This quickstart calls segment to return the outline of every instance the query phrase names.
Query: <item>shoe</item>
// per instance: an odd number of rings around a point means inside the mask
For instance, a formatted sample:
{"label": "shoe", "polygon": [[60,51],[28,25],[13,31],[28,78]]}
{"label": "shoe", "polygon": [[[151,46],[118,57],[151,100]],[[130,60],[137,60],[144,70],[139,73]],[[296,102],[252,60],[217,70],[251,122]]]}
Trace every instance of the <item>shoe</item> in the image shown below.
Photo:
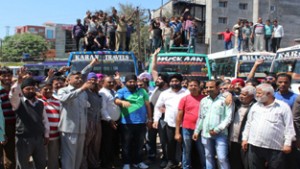
{"label": "shoe", "polygon": [[124,164],[123,167],[123,169],[130,169],[130,165],[128,164]]}
{"label": "shoe", "polygon": [[149,166],[142,162],[141,162],[137,164],[133,164],[133,165],[135,168],[144,169],[148,169],[149,167]]}
{"label": "shoe", "polygon": [[173,169],[177,167],[177,165],[172,162],[168,162],[165,168],[163,169]]}
{"label": "shoe", "polygon": [[145,161],[146,166],[147,165],[150,165],[155,163],[155,159],[149,158]]}
{"label": "shoe", "polygon": [[102,166],[101,169],[115,169],[115,166],[113,165],[104,165],[106,166]]}
{"label": "shoe", "polygon": [[165,168],[166,167],[168,162],[165,160],[163,160],[160,164],[161,169],[162,168]]}

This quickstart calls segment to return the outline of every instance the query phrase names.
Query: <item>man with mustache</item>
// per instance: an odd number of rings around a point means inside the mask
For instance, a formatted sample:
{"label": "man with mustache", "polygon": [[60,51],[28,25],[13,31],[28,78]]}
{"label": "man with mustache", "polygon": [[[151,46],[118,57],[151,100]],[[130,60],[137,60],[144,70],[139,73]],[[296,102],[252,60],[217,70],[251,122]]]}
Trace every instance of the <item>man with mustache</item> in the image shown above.
{"label": "man with mustache", "polygon": [[167,124],[166,128],[167,142],[167,157],[168,163],[165,169],[175,168],[178,164],[179,160],[176,156],[180,152],[176,152],[177,147],[177,143],[175,139],[176,115],[177,117],[178,110],[178,106],[181,98],[187,95],[186,90],[182,88],[181,83],[183,79],[182,75],[180,74],[173,74],[170,78],[170,83],[169,81],[170,88],[162,92],[159,97],[156,103],[154,110],[154,122],[153,126],[154,128],[158,128],[158,122],[162,115],[161,109],[165,107],[164,120]]}
{"label": "man with mustache", "polygon": [[62,169],[79,169],[83,158],[83,153],[85,138],[87,123],[87,110],[90,106],[90,103],[88,101],[88,96],[86,90],[90,89],[94,84],[90,82],[83,82],[81,72],[74,71],[69,73],[67,80],[69,85],[65,87],[58,90],[57,99],[62,103],[61,110],[61,116],[60,121],[58,127],[61,134],[61,153]]}
{"label": "man with mustache", "polygon": [[97,73],[91,72],[87,74],[87,83],[91,84],[87,90],[86,91],[88,97],[88,101],[90,105],[88,108],[87,113],[87,127],[85,137],[85,141],[83,158],[81,166],[81,169],[95,168],[99,168],[100,166],[99,162],[100,160],[100,154],[101,140],[102,134],[101,119],[102,99],[100,95],[98,94],[99,88],[97,81],[98,81],[98,78],[96,74]]}
{"label": "man with mustache", "polygon": [[115,164],[115,159],[114,161],[115,154],[119,154],[119,151],[116,152],[116,148],[114,147],[118,147],[119,142],[118,141],[118,125],[117,121],[119,120],[120,116],[120,108],[114,103],[115,97],[115,91],[113,91],[114,85],[115,87],[115,82],[113,78],[109,76],[105,76],[103,80],[103,86],[99,92],[99,93],[102,97],[102,101],[101,122],[102,126],[101,157],[101,167],[104,168],[113,168]]}
{"label": "man with mustache", "polygon": [[36,169],[45,169],[46,165],[46,154],[44,145],[48,144],[49,138],[49,133],[50,129],[48,120],[44,106],[42,101],[38,100],[36,97],[36,87],[35,89],[36,82],[33,78],[29,78],[23,79],[25,73],[25,69],[21,68],[18,75],[18,80],[13,86],[10,92],[9,96],[11,101],[12,107],[15,112],[16,116],[16,151],[17,167],[20,169],[26,169],[30,168],[29,158],[32,156]]}
{"label": "man with mustache", "polygon": [[290,108],[287,104],[282,101],[275,99],[274,94],[274,90],[271,85],[264,83],[256,87],[256,97],[257,103],[254,104],[248,114],[248,118],[246,124],[243,134],[242,141],[242,148],[244,151],[248,151],[248,155],[249,167],[252,169],[261,169],[265,168],[267,163],[267,168],[278,169],[282,169],[287,167],[284,166],[285,160],[285,154],[292,152],[292,141],[295,136],[295,130],[294,130],[292,113]]}
{"label": "man with mustache", "polygon": [[251,108],[256,101],[255,100],[255,95],[256,91],[255,87],[251,86],[247,86],[243,88],[242,88],[239,96],[238,99],[235,99],[235,110],[233,114],[233,121],[230,126],[229,129],[229,135],[230,145],[231,145],[229,150],[230,158],[229,157],[231,168],[234,169],[249,169],[248,164],[247,153],[242,151],[241,146],[241,136],[247,120],[247,116]]}
{"label": "man with mustache", "polygon": [[47,114],[49,123],[50,125],[50,129],[49,142],[46,148],[47,150],[47,158],[48,156],[47,163],[47,169],[59,169],[59,164],[60,144],[60,134],[57,128],[60,117],[60,106],[61,106],[60,102],[53,97],[53,90],[52,85],[54,85],[50,83],[47,83],[40,85],[41,100],[41,102],[42,100]]}
{"label": "man with mustache", "polygon": [[[178,108],[178,112],[176,120],[176,131],[175,138],[178,142],[182,143],[183,152],[182,159],[183,169],[200,168],[205,169],[205,157],[204,148],[201,142],[201,138],[197,138],[199,139],[194,142],[192,138],[198,117],[201,112],[199,112],[199,108],[200,102],[206,95],[201,95],[200,88],[200,82],[197,80],[191,80],[187,83],[190,94],[186,96],[181,99]],[[194,153],[193,149],[194,145],[196,147],[197,153]],[[196,161],[200,161],[200,164],[197,164]],[[196,158],[192,159],[192,157],[193,156]]]}
{"label": "man with mustache", "polygon": [[198,139],[201,130],[202,141],[202,145],[203,143],[205,149],[206,165],[206,169],[216,169],[216,160],[215,156],[217,155],[217,162],[219,163],[220,169],[230,169],[228,157],[228,127],[231,122],[232,116],[232,104],[226,102],[226,98],[223,95],[219,90],[221,81],[215,80],[209,80],[206,84],[207,91],[209,95],[201,100],[200,105],[200,111],[201,113],[197,121],[196,126],[193,137],[194,141]]}

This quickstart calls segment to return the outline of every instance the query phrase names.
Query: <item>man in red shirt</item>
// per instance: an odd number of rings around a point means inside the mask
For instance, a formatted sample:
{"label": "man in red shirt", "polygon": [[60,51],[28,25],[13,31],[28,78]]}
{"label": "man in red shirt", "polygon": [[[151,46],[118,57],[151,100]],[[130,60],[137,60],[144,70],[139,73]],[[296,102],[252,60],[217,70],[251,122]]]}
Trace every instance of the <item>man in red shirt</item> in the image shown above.
{"label": "man in red shirt", "polygon": [[[198,152],[198,156],[192,159],[194,159],[201,162],[201,166],[193,166],[193,168],[201,168],[201,169],[205,168],[205,155],[204,148],[201,142],[201,138],[198,138],[198,140],[194,142],[192,138],[196,124],[199,114],[199,108],[200,102],[205,96],[200,94],[200,82],[197,80],[191,80],[188,84],[188,88],[190,92],[190,94],[184,97],[180,100],[178,108],[178,112],[176,120],[176,126],[175,139],[181,143],[183,139],[182,148],[183,146],[183,156],[182,161],[183,169],[191,169],[192,161],[191,163],[192,155],[192,144],[195,144]],[[180,127],[182,124],[182,134],[181,136]]]}
{"label": "man in red shirt", "polygon": [[231,39],[233,35],[234,37],[234,33],[232,32],[230,32],[229,28],[226,28],[225,32],[219,32],[218,35],[222,35],[224,39],[224,46],[225,50],[228,50],[233,48],[233,45]]}

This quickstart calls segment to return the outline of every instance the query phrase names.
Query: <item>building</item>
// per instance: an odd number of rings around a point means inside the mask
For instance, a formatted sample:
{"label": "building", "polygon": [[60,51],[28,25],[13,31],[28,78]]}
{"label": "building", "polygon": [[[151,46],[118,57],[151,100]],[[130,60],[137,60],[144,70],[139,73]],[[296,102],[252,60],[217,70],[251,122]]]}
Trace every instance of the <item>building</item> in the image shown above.
{"label": "building", "polygon": [[[300,6],[299,0],[171,0],[162,6],[162,15],[171,15],[178,16],[182,13],[182,9],[187,7],[191,10],[191,15],[200,21],[200,33],[204,34],[198,41],[198,45],[201,47],[199,52],[204,53],[212,53],[224,50],[223,38],[219,36],[216,33],[224,31],[227,27],[231,29],[235,23],[236,24],[239,19],[244,19],[255,23],[259,17],[262,17],[264,21],[268,19],[272,20],[277,19],[279,24],[283,26],[285,34],[281,44],[282,47],[287,47],[295,44],[294,40],[300,33],[300,29],[294,29],[300,27],[300,22],[299,18],[300,14],[299,10]],[[153,17],[160,17],[160,9],[153,12]],[[201,29],[201,25],[206,24]]]}
{"label": "building", "polygon": [[75,42],[73,41],[72,36],[72,31],[73,25],[69,24],[58,24],[50,22],[48,22],[44,23],[46,34],[45,36],[47,40],[51,43],[52,49],[56,49],[50,53],[55,53],[57,59],[58,58],[66,58],[68,57],[68,53],[73,51],[76,50]]}
{"label": "building", "polygon": [[76,50],[75,43],[72,38],[72,31],[73,25],[69,24],[58,24],[50,22],[46,22],[45,24],[44,22],[44,26],[35,26],[29,25],[16,27],[16,33],[19,34],[26,33],[30,33],[39,35],[43,37],[49,42],[50,46],[50,48],[48,52],[46,52],[46,57],[49,58],[55,58],[59,59],[68,58],[68,53],[73,51]]}
{"label": "building", "polygon": [[15,30],[17,34],[29,33],[39,35],[43,37],[45,37],[45,27],[41,26],[25,25],[27,26],[22,26],[16,27],[16,30]]}

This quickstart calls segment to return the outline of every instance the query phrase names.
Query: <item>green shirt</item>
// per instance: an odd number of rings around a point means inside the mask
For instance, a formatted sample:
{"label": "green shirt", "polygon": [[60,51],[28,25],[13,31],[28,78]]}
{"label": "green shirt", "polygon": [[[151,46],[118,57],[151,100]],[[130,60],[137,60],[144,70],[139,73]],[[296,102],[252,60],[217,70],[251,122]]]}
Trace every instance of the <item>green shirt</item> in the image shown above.
{"label": "green shirt", "polygon": [[232,105],[226,105],[225,100],[225,96],[224,98],[222,94],[219,94],[214,100],[209,96],[206,97],[201,100],[200,105],[199,113],[200,115],[197,121],[195,132],[195,133],[199,133],[202,129],[202,136],[206,138],[210,138],[211,136],[209,133],[210,130],[214,130],[217,133],[222,133],[226,135],[228,134],[227,128],[229,125],[232,119]]}

